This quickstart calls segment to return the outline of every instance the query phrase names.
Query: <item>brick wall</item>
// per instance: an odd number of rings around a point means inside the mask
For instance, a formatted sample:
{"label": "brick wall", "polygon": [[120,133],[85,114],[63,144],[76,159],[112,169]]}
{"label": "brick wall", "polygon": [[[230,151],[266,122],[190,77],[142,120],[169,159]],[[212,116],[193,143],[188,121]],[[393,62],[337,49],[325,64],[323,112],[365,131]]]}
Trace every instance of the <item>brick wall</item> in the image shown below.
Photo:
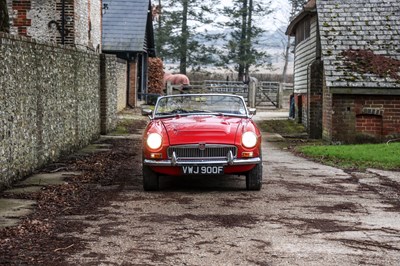
{"label": "brick wall", "polygon": [[[63,37],[61,33],[62,21],[63,0],[55,0],[55,12],[57,19],[56,18],[57,23],[56,27],[60,28],[56,37],[56,42],[61,44],[63,39],[65,45],[74,45],[76,32],[75,31],[75,26],[76,20],[74,6],[74,0],[64,0],[64,24],[65,32]],[[36,34],[31,37],[36,38]],[[47,20],[43,16],[42,19]],[[54,6],[54,0],[52,0]]]}
{"label": "brick wall", "polygon": [[321,60],[316,60],[310,65],[309,78],[309,83],[308,106],[308,125],[307,127],[309,136],[312,138],[318,139],[322,137],[322,101],[323,71],[323,64]]}
{"label": "brick wall", "polygon": [[0,186],[7,185],[38,168],[50,161],[56,160],[62,154],[71,152],[88,144],[93,140],[99,137],[100,131],[100,59],[98,54],[85,52],[74,49],[65,49],[60,46],[36,42],[32,39],[0,33],[0,136]]}
{"label": "brick wall", "polygon": [[332,140],[336,141],[340,141],[348,143],[355,143],[387,140],[388,139],[400,137],[400,96],[370,95],[342,95],[333,95],[332,102],[332,109],[333,113],[332,120]]}
{"label": "brick wall", "polygon": [[332,119],[332,140],[334,141],[351,142],[355,142],[350,139],[352,135],[354,135],[355,131],[355,127],[356,117],[354,110],[354,95],[333,95],[332,102],[332,112],[333,110]]}
{"label": "brick wall", "polygon": [[294,94],[295,104],[295,119],[298,123],[302,123],[306,128],[308,124],[308,118],[307,99],[307,94],[304,93],[300,94],[296,93]]}
{"label": "brick wall", "polygon": [[[63,0],[50,0],[46,1],[40,0],[10,0],[8,5],[11,22],[11,34],[20,35],[30,37],[40,41],[52,42],[61,44],[63,39],[61,34],[62,30],[62,20]],[[101,51],[101,0],[64,0],[64,26],[65,30],[64,35],[64,44],[73,46],[83,50]]]}
{"label": "brick wall", "polygon": [[131,107],[135,107],[137,103],[136,104],[137,98],[136,97],[137,79],[137,62],[135,61],[133,62],[129,62],[129,70],[130,74],[129,86],[129,93],[127,97],[128,97],[128,103],[130,106]]}
{"label": "brick wall", "polygon": [[31,19],[28,18],[28,13],[31,9],[31,0],[12,0],[11,2],[11,6],[13,11],[12,22],[12,26],[16,28],[17,33],[22,36],[27,36],[27,31],[28,29],[31,25]]}
{"label": "brick wall", "polygon": [[381,115],[363,114],[361,114],[356,116],[356,132],[359,134],[364,134],[374,136],[378,138],[380,140],[383,134],[383,120]]}

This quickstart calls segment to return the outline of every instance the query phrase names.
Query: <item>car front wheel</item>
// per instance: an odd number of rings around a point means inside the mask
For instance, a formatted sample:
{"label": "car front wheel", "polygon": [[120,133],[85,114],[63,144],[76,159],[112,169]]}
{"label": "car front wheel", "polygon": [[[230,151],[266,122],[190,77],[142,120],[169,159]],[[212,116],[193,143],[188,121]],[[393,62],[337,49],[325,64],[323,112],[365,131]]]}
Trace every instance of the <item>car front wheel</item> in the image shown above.
{"label": "car front wheel", "polygon": [[262,163],[258,164],[246,174],[246,189],[249,190],[260,190],[262,186]]}
{"label": "car front wheel", "polygon": [[159,178],[158,174],[151,170],[149,166],[143,165],[143,187],[145,191],[155,191],[159,189]]}

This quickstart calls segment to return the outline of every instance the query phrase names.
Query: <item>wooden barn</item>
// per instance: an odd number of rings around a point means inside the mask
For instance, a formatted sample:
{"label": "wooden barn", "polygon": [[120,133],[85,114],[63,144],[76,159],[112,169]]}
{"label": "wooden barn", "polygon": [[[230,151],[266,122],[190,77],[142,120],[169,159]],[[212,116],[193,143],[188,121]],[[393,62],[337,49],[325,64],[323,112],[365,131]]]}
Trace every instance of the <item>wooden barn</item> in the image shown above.
{"label": "wooden barn", "polygon": [[296,120],[304,124],[312,138],[322,138],[329,141],[347,143],[372,142],[400,138],[400,0],[338,0],[322,1],[310,0],[299,14],[292,20],[287,29],[286,34],[295,37],[294,89],[296,108]]}

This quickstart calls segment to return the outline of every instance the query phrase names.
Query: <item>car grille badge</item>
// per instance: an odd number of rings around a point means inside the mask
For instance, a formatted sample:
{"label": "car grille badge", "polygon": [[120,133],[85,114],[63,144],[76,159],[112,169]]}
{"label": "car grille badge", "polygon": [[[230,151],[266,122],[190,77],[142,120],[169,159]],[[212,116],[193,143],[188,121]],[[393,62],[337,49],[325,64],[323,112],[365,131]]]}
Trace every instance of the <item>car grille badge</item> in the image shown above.
{"label": "car grille badge", "polygon": [[199,150],[204,151],[206,148],[206,143],[199,143]]}

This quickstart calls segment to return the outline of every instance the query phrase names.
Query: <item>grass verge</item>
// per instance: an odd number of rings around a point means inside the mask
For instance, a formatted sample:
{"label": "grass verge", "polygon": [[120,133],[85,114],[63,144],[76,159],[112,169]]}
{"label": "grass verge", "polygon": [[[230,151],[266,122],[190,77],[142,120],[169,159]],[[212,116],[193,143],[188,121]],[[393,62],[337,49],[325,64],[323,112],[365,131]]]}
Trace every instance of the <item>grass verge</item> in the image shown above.
{"label": "grass verge", "polygon": [[319,162],[325,164],[346,169],[358,169],[362,170],[368,168],[373,168],[400,171],[400,143],[396,142],[379,144],[338,145],[327,145],[327,143],[321,140],[314,140],[308,139],[305,135],[306,131],[303,125],[291,120],[266,120],[258,123],[258,125],[263,132],[276,133],[282,135],[285,139],[281,142],[277,142],[276,145],[281,148],[290,150],[303,156]]}
{"label": "grass verge", "polygon": [[281,120],[269,120],[261,121],[257,123],[261,131],[265,132],[281,134],[282,136],[291,135],[297,135],[306,133],[306,130],[303,125],[292,120],[287,119],[283,119]]}
{"label": "grass verge", "polygon": [[341,145],[335,146],[329,145],[315,146],[300,146],[295,148],[295,150],[307,156],[329,165],[331,165],[343,168],[356,168],[360,169],[371,168],[375,168],[393,170],[400,170],[400,143],[385,143],[383,144],[370,144],[348,145]]}

